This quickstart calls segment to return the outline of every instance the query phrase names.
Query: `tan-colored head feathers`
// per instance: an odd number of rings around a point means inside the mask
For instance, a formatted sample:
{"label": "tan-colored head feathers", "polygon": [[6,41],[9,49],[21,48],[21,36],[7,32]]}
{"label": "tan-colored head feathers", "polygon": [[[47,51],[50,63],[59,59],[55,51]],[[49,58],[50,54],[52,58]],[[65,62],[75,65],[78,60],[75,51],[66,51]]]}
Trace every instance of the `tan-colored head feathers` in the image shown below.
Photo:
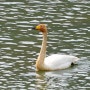
{"label": "tan-colored head feathers", "polygon": [[47,28],[45,24],[40,24],[36,26],[35,29],[40,31],[44,33],[45,32],[47,32]]}

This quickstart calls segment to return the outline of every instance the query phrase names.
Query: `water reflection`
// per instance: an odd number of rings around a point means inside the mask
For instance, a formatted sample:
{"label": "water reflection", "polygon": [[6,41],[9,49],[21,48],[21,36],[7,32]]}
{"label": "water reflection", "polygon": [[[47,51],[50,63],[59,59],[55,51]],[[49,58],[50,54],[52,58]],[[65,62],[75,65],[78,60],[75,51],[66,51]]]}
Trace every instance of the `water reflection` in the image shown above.
{"label": "water reflection", "polygon": [[[90,60],[90,40],[89,42],[90,36],[89,34],[90,30],[90,19],[89,21],[90,13],[89,15],[90,8],[90,4],[88,0],[84,0],[80,1],[81,0],[77,0],[71,1],[73,0],[63,1],[55,0],[57,1],[49,0],[44,1],[40,0],[33,0],[35,1],[30,0],[18,1],[18,0],[11,2],[13,1],[9,1],[3,0],[5,1],[0,1],[0,89],[20,89],[27,90],[25,89],[34,90],[46,89],[49,90],[49,89],[56,90],[54,89],[61,90],[72,90],[77,89],[82,90],[89,89],[90,87],[89,80],[90,82],[90,73],[89,75],[90,69],[90,64],[89,66]],[[38,55],[39,51],[41,47],[42,35],[36,31],[31,29],[34,26],[39,23],[43,23],[47,24],[48,28],[48,41],[47,52],[47,56],[53,53],[58,53],[71,54],[80,57],[81,62],[80,60],[78,63],[79,64],[74,67],[68,68],[69,69],[59,71],[43,72],[35,72],[35,64],[36,58]]]}
{"label": "water reflection", "polygon": [[36,85],[38,89],[52,89],[53,90],[57,88],[57,89],[61,89],[61,90],[65,89],[69,89],[68,88],[72,90],[73,89],[79,88],[79,84],[80,85],[82,86],[81,90],[82,89],[88,88],[86,89],[90,88],[88,87],[90,84],[87,82],[89,81],[84,78],[89,76],[89,74],[85,71],[83,71],[83,70],[88,67],[86,67],[82,69],[79,67],[81,67],[83,66],[78,67],[80,66],[77,66],[77,65],[73,67],[66,70],[55,71],[45,72],[38,72],[36,76],[37,76],[36,83],[37,81],[37,85]]}

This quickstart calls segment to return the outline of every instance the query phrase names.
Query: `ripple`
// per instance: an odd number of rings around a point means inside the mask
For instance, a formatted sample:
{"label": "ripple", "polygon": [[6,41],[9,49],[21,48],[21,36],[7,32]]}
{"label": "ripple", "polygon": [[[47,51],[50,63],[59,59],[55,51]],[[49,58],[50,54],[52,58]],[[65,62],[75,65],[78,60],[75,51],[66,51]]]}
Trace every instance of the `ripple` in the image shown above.
{"label": "ripple", "polygon": [[21,41],[18,43],[25,44],[35,44],[35,42],[27,41]]}
{"label": "ripple", "polygon": [[14,57],[8,56],[1,56],[2,59],[20,59],[18,57]]}
{"label": "ripple", "polygon": [[3,40],[10,41],[14,39],[6,38],[0,37],[0,40],[2,40],[5,41]]}
{"label": "ripple", "polygon": [[11,5],[13,4],[17,5],[15,4],[25,4],[22,2],[1,2],[1,4]]}
{"label": "ripple", "polygon": [[[90,83],[90,75],[89,77],[90,67],[89,63],[90,59],[90,42],[89,44],[90,39],[89,34],[90,30],[89,19],[90,13],[89,15],[90,9],[89,1],[85,0],[76,2],[78,1],[76,0],[61,1],[59,0],[54,1],[52,0],[41,1],[35,0],[29,0],[23,1],[21,2],[17,0],[14,2],[8,1],[10,2],[8,2],[1,0],[0,5],[0,28],[1,26],[0,33],[0,84],[0,89],[7,89],[9,90],[13,88],[14,90],[20,89],[24,90],[25,89],[35,90],[36,89],[40,90],[43,89],[47,90],[51,89],[64,90],[74,90],[78,89],[80,90],[89,89],[90,86],[89,81]],[[47,56],[49,55],[48,54],[57,53],[72,54],[77,56],[80,57],[80,60],[76,66],[68,68],[69,69],[57,71],[43,72],[35,72],[35,64],[36,58],[41,47],[42,35],[35,31],[36,30],[31,30],[32,26],[34,26],[39,23],[43,23],[48,24],[48,38],[47,51]],[[72,3],[67,3],[70,2]]]}
{"label": "ripple", "polygon": [[10,42],[5,42],[5,44],[10,45],[18,45],[16,43]]}

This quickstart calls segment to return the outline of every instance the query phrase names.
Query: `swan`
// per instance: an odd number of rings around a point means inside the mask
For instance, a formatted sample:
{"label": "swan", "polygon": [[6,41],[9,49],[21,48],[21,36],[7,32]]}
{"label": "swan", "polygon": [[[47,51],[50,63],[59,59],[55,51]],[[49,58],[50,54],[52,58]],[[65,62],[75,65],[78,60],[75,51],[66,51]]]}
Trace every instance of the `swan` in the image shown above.
{"label": "swan", "polygon": [[46,56],[46,52],[47,38],[47,31],[48,33],[47,28],[45,24],[40,24],[34,27],[34,29],[38,31],[42,32],[43,36],[42,44],[40,52],[38,57],[36,61],[36,71],[41,71],[39,70],[43,71],[42,70],[48,71],[53,70],[59,70],[64,69],[69,67],[77,61],[79,60],[79,58],[74,56],[68,55],[64,55],[54,54],[50,56],[46,57],[44,56]]}

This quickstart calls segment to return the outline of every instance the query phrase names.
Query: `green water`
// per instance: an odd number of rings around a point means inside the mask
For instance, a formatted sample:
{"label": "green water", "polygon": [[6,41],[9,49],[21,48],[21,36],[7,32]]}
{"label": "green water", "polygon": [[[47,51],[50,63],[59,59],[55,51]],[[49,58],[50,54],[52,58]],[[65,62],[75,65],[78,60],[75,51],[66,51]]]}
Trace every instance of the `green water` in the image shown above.
{"label": "green water", "polygon": [[[62,0],[33,0],[14,0],[1,0],[0,3],[0,90],[89,90],[90,88],[90,1],[86,0],[70,0],[66,1]],[[47,24],[48,30],[48,39],[47,52],[47,56],[53,54],[57,53],[74,55],[80,58],[80,60],[77,65],[74,66],[64,70],[45,72],[36,72],[35,69],[35,62],[37,57],[39,53],[40,47],[41,49],[42,34],[36,31],[31,29],[31,28],[39,23],[43,23]]]}

